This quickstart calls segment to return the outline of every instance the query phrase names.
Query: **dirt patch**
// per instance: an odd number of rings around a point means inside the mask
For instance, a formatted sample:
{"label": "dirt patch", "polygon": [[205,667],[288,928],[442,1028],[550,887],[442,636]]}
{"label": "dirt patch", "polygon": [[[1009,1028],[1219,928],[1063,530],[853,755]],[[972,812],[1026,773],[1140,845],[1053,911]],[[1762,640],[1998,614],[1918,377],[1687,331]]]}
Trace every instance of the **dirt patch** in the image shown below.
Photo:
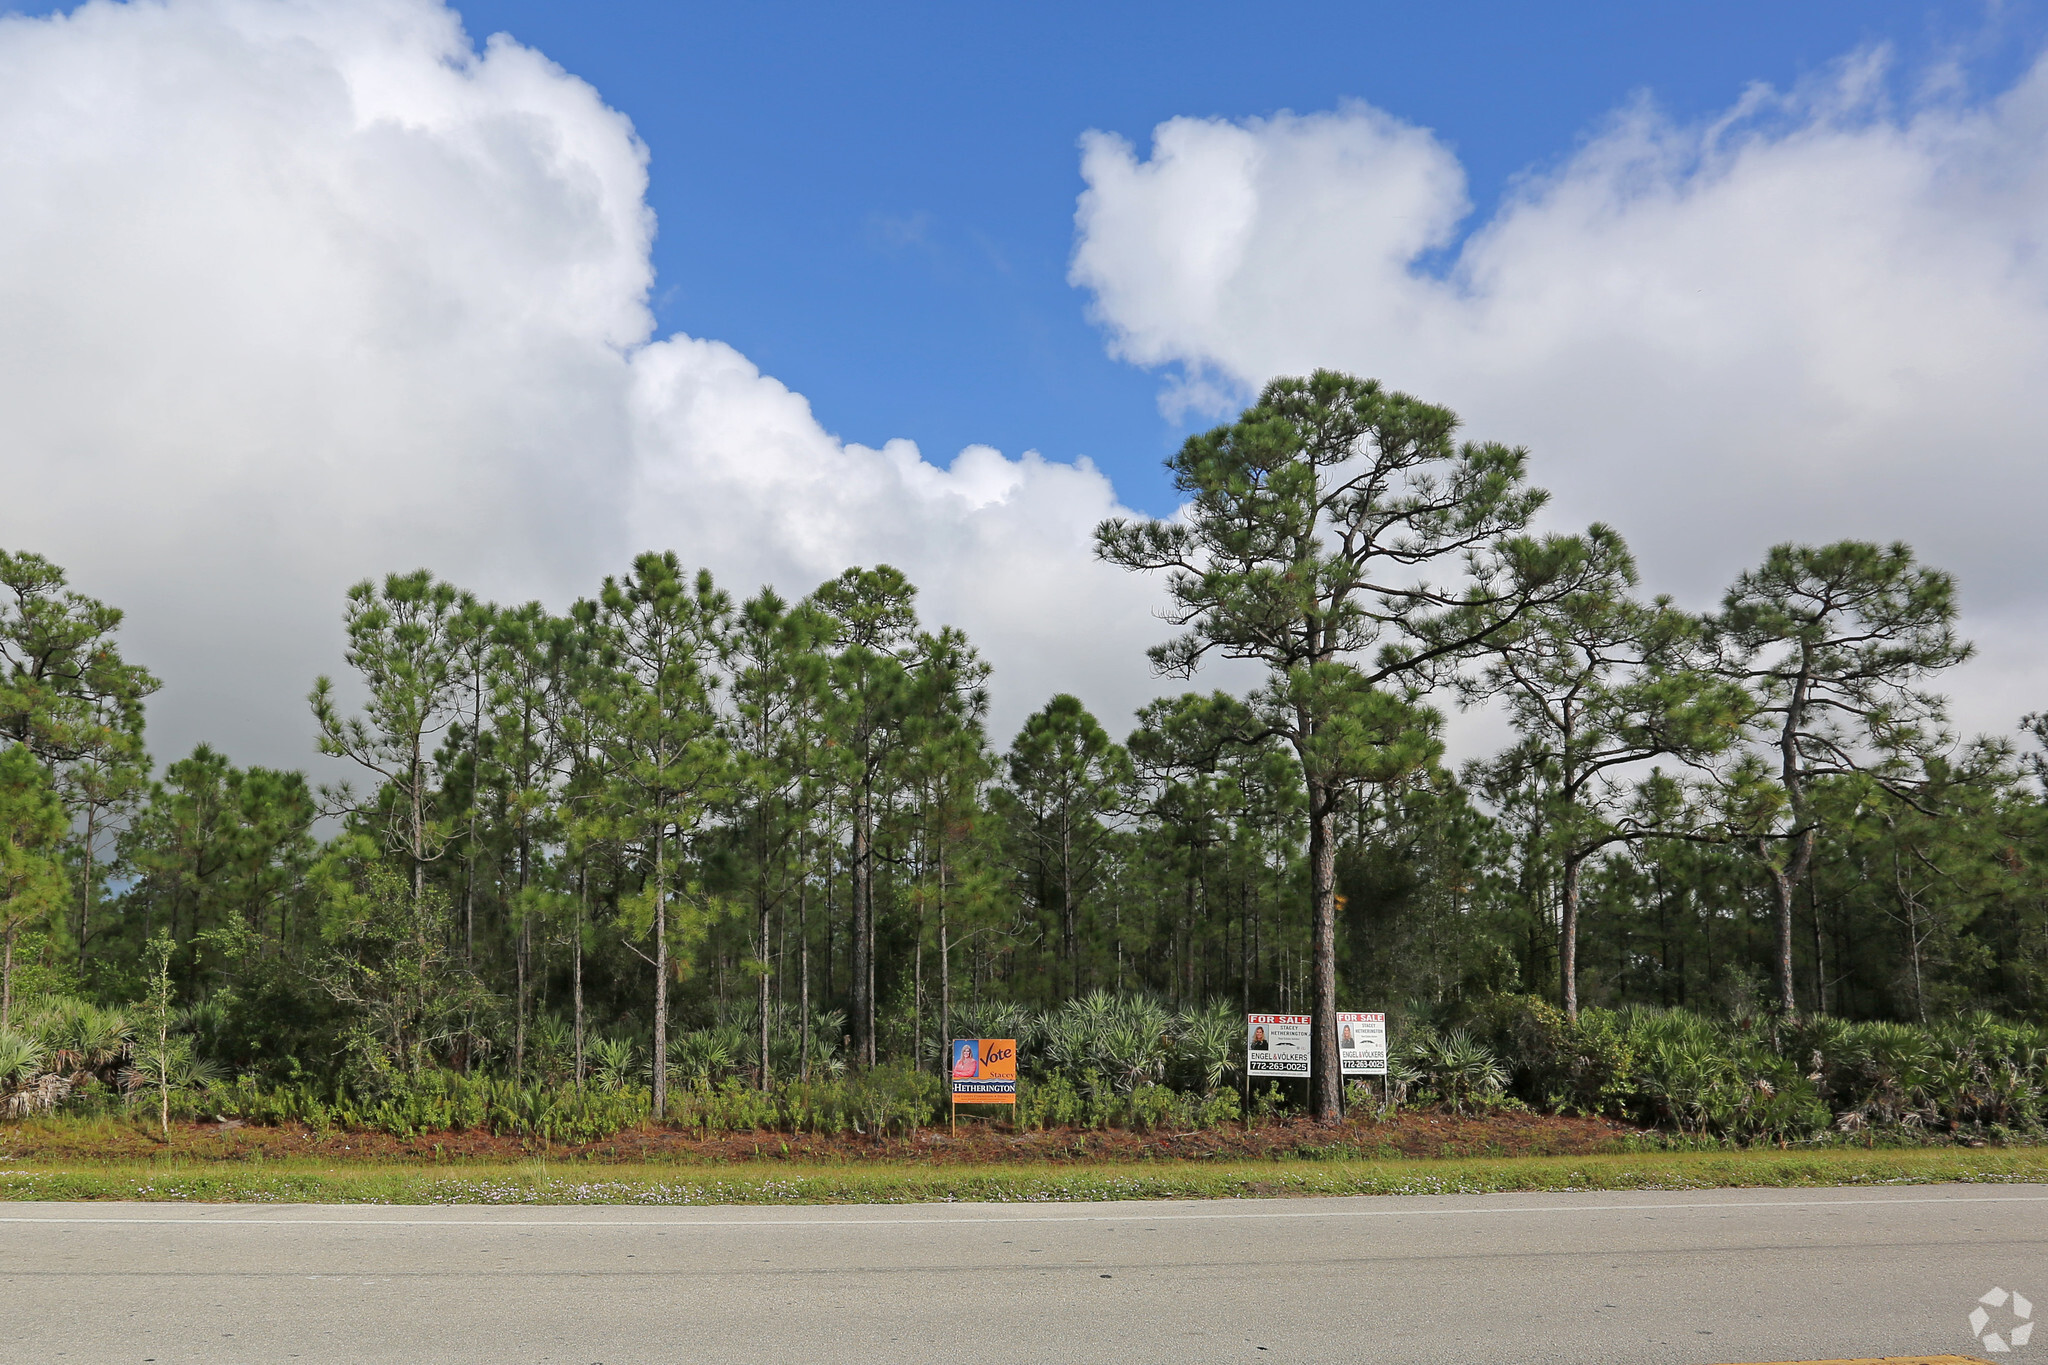
{"label": "dirt patch", "polygon": [[752,1133],[701,1133],[693,1129],[645,1124],[595,1143],[550,1146],[482,1132],[443,1132],[404,1138],[377,1132],[347,1132],[223,1123],[174,1123],[167,1143],[151,1123],[43,1121],[0,1126],[0,1159],[95,1160],[144,1159],[172,1154],[185,1159],[231,1161],[306,1158],[368,1162],[514,1162],[545,1150],[551,1160],[712,1164],[764,1162],[993,1164],[1054,1161],[1245,1160],[1309,1157],[1419,1158],[1496,1156],[1581,1155],[1616,1150],[1639,1131],[1609,1120],[1514,1113],[1473,1117],[1412,1110],[1383,1120],[1363,1118],[1326,1126],[1298,1118],[1188,1132],[1061,1129],[1013,1133],[998,1122],[963,1121],[956,1138],[940,1127],[902,1135]]}

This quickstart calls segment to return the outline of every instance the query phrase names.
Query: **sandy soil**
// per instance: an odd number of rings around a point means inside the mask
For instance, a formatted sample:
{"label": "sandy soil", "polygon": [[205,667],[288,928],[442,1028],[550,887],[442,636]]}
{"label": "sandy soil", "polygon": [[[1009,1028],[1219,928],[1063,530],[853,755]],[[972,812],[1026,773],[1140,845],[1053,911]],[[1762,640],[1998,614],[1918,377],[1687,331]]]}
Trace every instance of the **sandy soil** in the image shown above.
{"label": "sandy soil", "polygon": [[[1468,1117],[1439,1112],[1405,1111],[1385,1121],[1363,1118],[1328,1126],[1301,1119],[1189,1132],[1057,1129],[1012,1134],[1001,1121],[963,1120],[956,1138],[942,1127],[899,1136],[765,1132],[700,1134],[694,1129],[642,1125],[599,1142],[548,1147],[550,1158],[624,1162],[720,1163],[762,1161],[1003,1163],[1007,1162],[1259,1159],[1320,1153],[1391,1157],[1579,1155],[1614,1149],[1636,1129],[1606,1120],[1525,1114]],[[117,1160],[166,1155],[220,1161],[309,1157],[358,1161],[518,1161],[539,1150],[538,1144],[482,1132],[424,1134],[408,1139],[375,1132],[321,1132],[299,1126],[267,1127],[229,1122],[174,1124],[167,1144],[152,1124],[36,1122],[0,1126],[0,1159]]]}

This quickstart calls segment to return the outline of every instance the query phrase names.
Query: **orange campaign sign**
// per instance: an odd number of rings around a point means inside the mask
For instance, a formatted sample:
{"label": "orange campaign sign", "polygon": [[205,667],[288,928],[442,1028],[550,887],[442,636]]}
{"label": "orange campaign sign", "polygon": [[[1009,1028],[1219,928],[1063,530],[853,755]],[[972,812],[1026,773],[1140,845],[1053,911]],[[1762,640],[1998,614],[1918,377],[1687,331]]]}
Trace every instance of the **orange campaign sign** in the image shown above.
{"label": "orange campaign sign", "polygon": [[1017,1047],[1015,1039],[955,1039],[951,1046],[952,1101],[956,1103],[1015,1105],[1017,1096]]}

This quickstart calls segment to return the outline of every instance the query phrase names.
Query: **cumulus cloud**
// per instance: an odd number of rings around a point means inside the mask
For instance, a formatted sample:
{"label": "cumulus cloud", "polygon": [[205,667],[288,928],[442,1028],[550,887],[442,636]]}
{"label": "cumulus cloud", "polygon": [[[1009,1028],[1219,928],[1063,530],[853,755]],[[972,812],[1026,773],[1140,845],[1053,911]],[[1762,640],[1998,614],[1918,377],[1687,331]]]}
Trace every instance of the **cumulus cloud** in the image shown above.
{"label": "cumulus cloud", "polygon": [[943,469],[925,461],[911,441],[893,440],[879,450],[840,441],[823,431],[806,402],[724,343],[678,336],[650,345],[634,356],[627,406],[636,461],[629,522],[636,543],[659,543],[681,525],[709,563],[732,566],[740,581],[814,585],[852,563],[892,562],[913,575],[925,619],[964,626],[996,667],[999,739],[1054,691],[1082,691],[1115,728],[1154,690],[1141,646],[1165,631],[1151,615],[1154,589],[1092,559],[1092,528],[1105,517],[1125,514],[1107,480],[1090,463],[1060,464],[1031,453],[1012,460],[985,446],[969,447]]}
{"label": "cumulus cloud", "polygon": [[1959,717],[1972,726],[2006,731],[2020,711],[2048,704],[2044,542],[2037,529],[2048,483],[2041,438],[2048,416],[2048,63],[1989,99],[1965,100],[1950,84],[1902,105],[1890,102],[1886,54],[1862,53],[1793,92],[1752,89],[1716,120],[1680,125],[1643,101],[1621,111],[1555,167],[1525,177],[1487,220],[1473,225],[1461,165],[1440,138],[1366,105],[1240,121],[1179,118],[1157,127],[1148,156],[1111,134],[1086,137],[1072,281],[1088,289],[1115,354],[1168,371],[1163,405],[1223,413],[1271,376],[1334,365],[1457,407],[1472,435],[1529,445],[1537,479],[1557,491],[1556,521],[1610,520],[1631,537],[1653,586],[1702,606],[1770,544],[1786,539],[1903,538],[1962,577],[1967,622],[1985,652],[1956,682]]}
{"label": "cumulus cloud", "polygon": [[433,0],[94,0],[65,15],[0,20],[0,544],[44,553],[71,569],[76,586],[128,609],[127,650],[168,680],[151,720],[161,756],[212,738],[244,760],[301,765],[311,758],[303,696],[316,672],[339,670],[341,593],[353,580],[422,564],[487,596],[565,604],[645,547],[671,547],[743,593],[765,580],[798,594],[850,563],[895,562],[925,586],[925,617],[966,627],[998,667],[1000,721],[1011,723],[1061,685],[1120,718],[1151,687],[1137,643],[1155,633],[1148,588],[1087,559],[1088,529],[1118,505],[1098,471],[974,448],[939,468],[902,441],[875,451],[835,440],[796,396],[718,342],[652,337],[646,149],[596,91],[533,51],[501,36],[476,49],[451,10]]}

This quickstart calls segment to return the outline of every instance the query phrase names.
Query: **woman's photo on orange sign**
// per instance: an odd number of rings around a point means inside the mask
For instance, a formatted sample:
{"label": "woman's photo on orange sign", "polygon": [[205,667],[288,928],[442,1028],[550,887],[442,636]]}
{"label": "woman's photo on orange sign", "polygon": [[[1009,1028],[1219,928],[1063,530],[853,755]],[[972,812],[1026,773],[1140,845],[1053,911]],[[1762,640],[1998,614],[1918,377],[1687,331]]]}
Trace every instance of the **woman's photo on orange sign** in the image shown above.
{"label": "woman's photo on orange sign", "polygon": [[954,1045],[954,1055],[951,1074],[954,1079],[973,1079],[978,1075],[979,1067],[978,1052],[979,1040],[955,1040]]}

